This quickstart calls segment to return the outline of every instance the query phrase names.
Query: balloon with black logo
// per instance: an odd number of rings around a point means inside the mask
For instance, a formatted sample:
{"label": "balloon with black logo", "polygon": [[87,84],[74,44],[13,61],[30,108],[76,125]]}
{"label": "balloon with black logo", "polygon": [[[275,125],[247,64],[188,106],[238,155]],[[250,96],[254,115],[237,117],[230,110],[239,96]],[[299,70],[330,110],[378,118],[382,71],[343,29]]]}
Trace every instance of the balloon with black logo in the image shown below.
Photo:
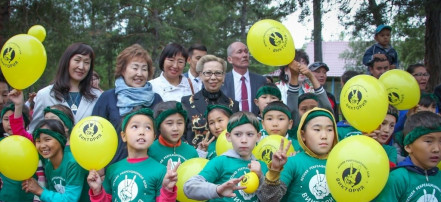
{"label": "balloon with black logo", "polygon": [[374,139],[364,135],[356,135],[344,139],[335,146],[328,155],[326,166],[326,178],[328,186],[333,197],[337,201],[370,201],[376,197],[381,192],[387,181],[389,173],[389,161],[386,153],[382,146]]}

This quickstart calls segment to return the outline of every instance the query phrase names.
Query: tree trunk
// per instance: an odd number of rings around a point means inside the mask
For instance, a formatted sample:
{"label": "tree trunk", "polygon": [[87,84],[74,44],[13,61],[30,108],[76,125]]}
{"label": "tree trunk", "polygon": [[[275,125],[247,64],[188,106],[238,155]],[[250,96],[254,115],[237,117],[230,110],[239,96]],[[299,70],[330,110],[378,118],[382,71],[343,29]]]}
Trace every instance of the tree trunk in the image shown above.
{"label": "tree trunk", "polygon": [[432,91],[434,87],[440,83],[441,79],[441,18],[441,1],[437,0],[430,0],[426,2],[425,6],[426,16],[426,21],[425,44],[425,64],[431,76],[430,77],[428,89]]}
{"label": "tree trunk", "polygon": [[246,31],[245,31],[247,24],[247,1],[249,0],[243,0],[242,3],[243,1],[241,8],[241,19],[240,21],[241,25],[240,30],[241,40],[246,41]]}
{"label": "tree trunk", "polygon": [[384,24],[384,20],[383,20],[381,12],[382,12],[382,6],[378,6],[375,0],[369,0],[369,10],[372,12],[374,24],[378,26],[379,25]]}
{"label": "tree trunk", "polygon": [[[0,4],[0,33],[5,33],[6,25],[8,23],[9,19],[9,15],[10,1],[8,0],[2,0]],[[0,49],[6,41],[6,38],[2,35],[0,35]]]}
{"label": "tree trunk", "polygon": [[322,28],[321,17],[321,0],[313,0],[313,12],[314,28],[313,32],[314,44],[314,62],[317,61],[323,61],[322,50],[322,39],[321,32]]}

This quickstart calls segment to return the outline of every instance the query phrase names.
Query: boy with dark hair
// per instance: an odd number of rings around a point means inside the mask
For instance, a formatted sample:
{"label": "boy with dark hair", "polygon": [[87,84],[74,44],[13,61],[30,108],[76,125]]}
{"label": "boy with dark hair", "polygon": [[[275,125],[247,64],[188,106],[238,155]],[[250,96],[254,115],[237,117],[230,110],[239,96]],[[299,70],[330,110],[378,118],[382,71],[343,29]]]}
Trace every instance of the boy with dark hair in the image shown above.
{"label": "boy with dark hair", "polygon": [[269,135],[268,134],[266,130],[262,127],[263,114],[262,113],[269,103],[276,101],[280,101],[281,99],[281,93],[279,89],[275,84],[271,83],[268,83],[263,86],[259,88],[256,94],[254,101],[255,105],[259,108],[259,113],[257,117],[259,120],[259,127],[261,135],[261,139]]}
{"label": "boy with dark hair", "polygon": [[423,111],[413,115],[407,120],[403,131],[404,135],[404,148],[409,155],[404,161],[399,163],[396,169],[391,172],[384,188],[374,201],[441,201],[441,174],[437,166],[441,159],[441,116],[431,112]]}
{"label": "boy with dark hair", "polygon": [[188,54],[187,63],[189,64],[189,68],[188,72],[184,73],[184,76],[190,81],[192,81],[188,83],[192,84],[191,86],[193,89],[194,93],[197,93],[202,87],[202,82],[200,78],[199,79],[199,74],[196,70],[196,65],[200,58],[207,54],[207,49],[204,45],[200,44],[193,44],[188,50]]}
{"label": "boy with dark hair", "polygon": [[379,25],[376,30],[374,38],[377,43],[373,45],[365,51],[365,53],[363,57],[363,64],[367,66],[369,66],[368,64],[376,57],[383,57],[389,61],[391,65],[391,69],[399,68],[399,64],[398,55],[395,49],[391,46],[390,42],[391,36],[391,32],[392,28],[390,26],[386,25]]}

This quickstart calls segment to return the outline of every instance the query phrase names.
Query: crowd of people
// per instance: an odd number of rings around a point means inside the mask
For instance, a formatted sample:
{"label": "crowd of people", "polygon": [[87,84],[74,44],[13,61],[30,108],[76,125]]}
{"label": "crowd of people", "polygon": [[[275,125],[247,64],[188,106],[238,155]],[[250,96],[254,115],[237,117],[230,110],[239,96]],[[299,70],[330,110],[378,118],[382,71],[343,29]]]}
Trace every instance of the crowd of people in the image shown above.
{"label": "crowd of people", "polygon": [[[296,56],[291,63],[281,68],[280,81],[273,83],[272,79],[249,71],[250,55],[246,44],[236,40],[228,46],[226,60],[211,54],[204,45],[196,44],[187,49],[176,43],[166,45],[159,57],[160,77],[153,78],[155,69],[149,52],[137,43],[122,50],[116,58],[114,88],[104,91],[99,88],[100,76],[94,71],[95,55],[92,47],[84,43],[74,43],[67,48],[60,58],[57,73],[52,83],[35,94],[30,94],[26,103],[22,91],[11,89],[4,78],[0,78],[0,105],[2,122],[0,140],[10,135],[22,135],[34,143],[40,155],[39,165],[35,176],[23,181],[15,181],[0,173],[0,201],[176,201],[178,191],[183,191],[186,197],[196,200],[231,201],[335,201],[326,183],[326,164],[329,153],[340,140],[355,135],[366,135],[376,140],[384,149],[389,160],[390,174],[386,185],[374,201],[441,201],[441,174],[436,166],[441,160],[441,118],[439,114],[441,86],[430,92],[427,87],[430,75],[423,64],[410,65],[406,70],[415,77],[421,91],[420,101],[413,109],[399,111],[390,104],[385,118],[375,131],[368,133],[357,130],[340,114],[337,99],[325,89],[327,74],[331,67],[319,60],[309,65],[309,56],[302,50],[296,50]],[[80,120],[91,115],[103,117],[113,125],[118,135],[118,145],[116,153],[109,165],[101,170],[84,170],[75,160],[70,149],[69,140],[72,129]],[[355,76],[366,73],[378,79],[386,71],[400,67],[397,53],[390,44],[391,26],[380,25],[373,35],[377,43],[368,49],[362,59],[367,72],[346,71],[341,77],[342,85]],[[285,136],[269,164],[256,159],[252,152],[258,142],[272,135]],[[209,160],[202,171],[185,182],[182,190],[177,190],[178,166],[187,160],[200,157]],[[239,184],[244,174],[251,171],[257,174],[260,184],[256,192],[247,194]],[[216,150],[217,138],[225,131],[225,138],[233,145],[231,149],[220,155]],[[286,141],[294,147],[295,152],[287,154]],[[182,72],[188,63],[189,69],[187,73]],[[227,73],[227,62],[233,69]]]}

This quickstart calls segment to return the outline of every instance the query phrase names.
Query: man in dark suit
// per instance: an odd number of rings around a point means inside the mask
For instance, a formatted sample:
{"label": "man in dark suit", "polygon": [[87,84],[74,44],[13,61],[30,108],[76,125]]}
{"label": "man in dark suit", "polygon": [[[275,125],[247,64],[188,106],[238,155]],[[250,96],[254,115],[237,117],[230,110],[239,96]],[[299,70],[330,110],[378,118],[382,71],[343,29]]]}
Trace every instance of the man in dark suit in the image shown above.
{"label": "man in dark suit", "polygon": [[239,102],[240,111],[249,111],[257,115],[258,115],[259,111],[258,107],[254,103],[253,101],[258,89],[266,83],[266,79],[264,76],[249,72],[248,70],[249,64],[249,54],[247,46],[241,42],[234,42],[230,44],[227,50],[227,61],[233,66],[233,70],[227,73],[226,75],[224,84],[221,89],[226,96],[230,97]]}

